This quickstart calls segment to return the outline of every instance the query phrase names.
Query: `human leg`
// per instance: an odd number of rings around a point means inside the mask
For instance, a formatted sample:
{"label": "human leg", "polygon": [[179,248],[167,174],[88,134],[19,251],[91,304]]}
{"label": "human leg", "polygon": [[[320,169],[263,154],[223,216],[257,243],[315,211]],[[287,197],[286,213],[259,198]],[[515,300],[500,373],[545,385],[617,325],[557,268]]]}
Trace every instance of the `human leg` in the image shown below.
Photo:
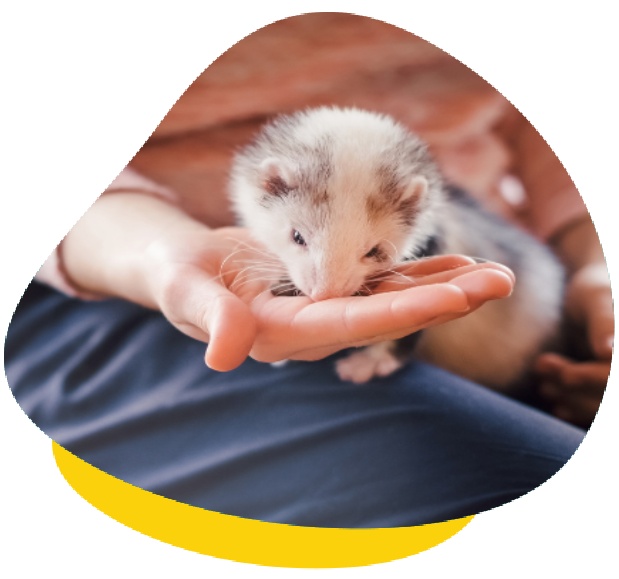
{"label": "human leg", "polygon": [[583,432],[509,399],[424,364],[414,364],[390,378],[359,386],[342,383],[336,377],[332,360],[310,363],[291,363],[281,368],[249,361],[236,371],[223,374],[209,370],[203,363],[203,345],[177,332],[157,313],[118,300],[90,303],[69,299],[34,283],[21,302],[10,328],[6,346],[6,371],[16,398],[33,421],[54,440],[84,460],[121,479],[164,496],[207,509],[262,520],[315,526],[382,527],[429,523],[473,514],[513,500],[545,481],[567,461],[582,439]]}

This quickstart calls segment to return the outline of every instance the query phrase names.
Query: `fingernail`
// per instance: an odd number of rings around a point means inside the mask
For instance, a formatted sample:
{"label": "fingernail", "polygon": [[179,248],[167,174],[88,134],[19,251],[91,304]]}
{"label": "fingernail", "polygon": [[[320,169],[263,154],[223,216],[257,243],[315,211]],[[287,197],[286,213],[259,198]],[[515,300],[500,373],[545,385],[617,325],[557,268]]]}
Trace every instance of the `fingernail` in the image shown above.
{"label": "fingernail", "polygon": [[[466,255],[460,254],[456,256],[461,259],[464,263],[461,265],[472,265],[478,263],[480,263],[479,258],[474,258]],[[460,267],[462,266],[458,266],[456,267]]]}
{"label": "fingernail", "polygon": [[460,288],[468,294],[470,298],[493,299],[508,297],[513,292],[513,282],[507,274],[497,270],[491,269],[484,269],[467,273],[449,282]]}
{"label": "fingernail", "polygon": [[514,272],[508,267],[503,264],[491,261],[486,259],[480,258],[473,258],[477,264],[490,264],[493,270],[498,271],[505,274],[514,282],[516,278]]}

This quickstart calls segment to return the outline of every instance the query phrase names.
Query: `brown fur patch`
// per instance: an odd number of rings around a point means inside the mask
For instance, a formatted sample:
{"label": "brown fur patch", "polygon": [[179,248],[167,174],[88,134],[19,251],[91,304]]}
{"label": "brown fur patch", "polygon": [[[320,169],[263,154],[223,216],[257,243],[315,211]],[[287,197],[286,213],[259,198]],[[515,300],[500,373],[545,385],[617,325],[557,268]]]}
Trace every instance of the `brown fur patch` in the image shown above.
{"label": "brown fur patch", "polygon": [[371,259],[379,263],[382,263],[387,261],[391,258],[390,257],[382,248],[378,247],[373,255],[371,255]]}
{"label": "brown fur patch", "polygon": [[414,223],[418,213],[418,206],[416,198],[409,198],[400,202],[397,207],[396,212],[401,222],[407,225],[412,226]]}
{"label": "brown fur patch", "polygon": [[374,223],[387,218],[393,216],[406,225],[412,225],[418,212],[417,201],[414,197],[403,200],[398,196],[387,197],[383,195],[375,195],[367,198],[366,203],[366,209],[369,221]]}
{"label": "brown fur patch", "polygon": [[398,177],[393,168],[387,165],[383,165],[378,170],[378,177],[381,184],[379,195],[383,197],[387,202],[392,202],[398,199],[401,195],[401,189]]}
{"label": "brown fur patch", "polygon": [[291,189],[281,176],[274,176],[264,180],[263,188],[269,195],[277,197],[283,197],[289,193]]}
{"label": "brown fur patch", "polygon": [[303,162],[299,189],[311,203],[315,207],[329,204],[328,184],[333,172],[331,161],[330,142],[328,139],[323,139],[314,147],[305,149],[302,154]]}
{"label": "brown fur patch", "polygon": [[380,195],[372,195],[366,199],[366,208],[368,219],[372,222],[378,221],[393,213],[394,209],[393,202],[389,201],[385,196],[378,194]]}

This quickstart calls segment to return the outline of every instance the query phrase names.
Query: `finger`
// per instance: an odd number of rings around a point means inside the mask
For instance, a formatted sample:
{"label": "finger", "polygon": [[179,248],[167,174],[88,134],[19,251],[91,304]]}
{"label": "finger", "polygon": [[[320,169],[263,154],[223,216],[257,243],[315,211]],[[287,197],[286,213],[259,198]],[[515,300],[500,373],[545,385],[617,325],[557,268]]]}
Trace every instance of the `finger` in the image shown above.
{"label": "finger", "polygon": [[555,416],[579,426],[588,427],[595,417],[600,405],[602,398],[601,396],[596,396],[584,393],[579,393],[562,399],[554,405],[552,411]]}
{"label": "finger", "polygon": [[479,308],[486,301],[508,297],[512,293],[514,285],[513,277],[502,271],[492,268],[470,271],[451,280],[450,284],[460,288],[466,293],[469,305],[472,310]]}
{"label": "finger", "polygon": [[240,365],[248,355],[256,335],[256,323],[248,306],[220,283],[197,268],[187,268],[166,299],[168,307],[165,313],[173,324],[190,336],[209,343],[205,356],[205,362],[210,368],[221,371],[228,371]]}
{"label": "finger", "polygon": [[312,361],[321,360],[343,349],[340,345],[334,346],[330,346],[313,349],[306,349],[299,351],[290,352],[286,359],[301,361]]}
{"label": "finger", "polygon": [[541,396],[550,404],[550,409],[553,414],[559,418],[580,426],[587,427],[593,419],[599,407],[604,393],[604,389],[566,389],[563,384],[555,382],[544,382],[541,386],[539,391]]}
{"label": "finger", "polygon": [[467,256],[454,254],[452,255],[442,255],[422,258],[418,260],[404,262],[393,269],[408,275],[426,275],[460,267],[475,264],[475,260]]}
{"label": "finger", "polygon": [[[458,318],[475,310],[488,300],[506,297],[511,291],[513,287],[511,278],[506,276],[500,271],[487,271],[483,272],[477,271],[469,271],[464,275],[458,277],[456,285],[465,291],[470,308],[464,312],[460,311],[450,311],[439,314],[425,321],[423,328],[441,324]],[[411,329],[407,327],[393,330],[385,334],[375,335],[368,339],[351,344],[356,347],[368,345],[382,341],[387,341],[400,339],[422,328]]]}
{"label": "finger", "polygon": [[602,362],[586,362],[584,363],[567,363],[562,370],[562,383],[565,387],[573,390],[582,389],[593,392],[602,392],[607,385],[610,368],[609,364]]}
{"label": "finger", "polygon": [[414,261],[408,261],[401,264],[394,268],[397,271],[411,275],[428,275],[447,270],[468,266],[486,266],[501,270],[510,275],[514,275],[512,271],[507,267],[496,262],[488,261],[481,261],[465,255],[451,254],[424,258]]}
{"label": "finger", "polygon": [[297,329],[311,329],[316,339],[324,340],[324,331],[328,329],[333,343],[347,343],[370,339],[376,336],[404,330],[417,330],[445,313],[467,312],[470,308],[466,293],[458,287],[448,284],[441,284],[433,286],[421,286],[398,292],[382,294],[365,298],[347,298],[316,303],[302,311],[293,322]]}
{"label": "finger", "polygon": [[502,297],[511,291],[511,280],[504,274],[496,271],[484,270],[465,274],[452,283],[410,288],[406,290],[363,297],[339,298],[309,304],[299,310],[289,321],[289,327],[283,329],[306,340],[299,349],[310,349],[329,345],[355,343],[383,335],[391,335],[395,333],[411,333],[428,325],[441,316],[462,314],[469,311],[472,303],[475,308],[484,300]]}
{"label": "finger", "polygon": [[[542,375],[547,383],[554,383],[559,390],[584,390],[594,392],[602,392],[606,387],[610,370],[610,361],[599,361],[575,362],[557,354],[546,354],[539,358],[535,366],[535,370]],[[550,393],[551,386],[547,385],[545,389]]]}
{"label": "finger", "polygon": [[[312,349],[295,350],[288,355],[289,359],[303,360],[308,361],[322,359],[339,351],[345,347],[358,348],[369,346],[380,342],[395,341],[415,333],[408,328],[404,328],[394,332],[390,332],[385,334],[375,335],[365,339],[343,345],[339,343]],[[431,326],[440,324],[462,317],[463,313],[440,316],[428,322],[424,329]]]}
{"label": "finger", "polygon": [[[448,283],[456,278],[468,273],[481,270],[494,270],[507,275],[513,284],[515,280],[513,272],[508,268],[502,265],[491,262],[481,263],[463,263],[457,266],[445,267],[452,262],[451,259],[443,261],[436,260],[436,262],[432,263],[432,267],[398,268],[396,274],[392,274],[390,278],[383,282],[375,289],[373,293],[389,291],[398,291],[406,287],[412,287],[422,285],[427,285],[441,283]],[[458,256],[444,256],[453,258]]]}
{"label": "finger", "polygon": [[544,377],[547,379],[559,379],[561,375],[561,370],[566,360],[567,359],[560,355],[555,353],[544,353],[537,358],[534,364],[533,369],[536,374]]}
{"label": "finger", "polygon": [[358,342],[399,329],[409,328],[409,333],[445,312],[465,312],[469,307],[466,294],[459,288],[446,284],[436,286],[427,286],[365,297],[336,298],[313,303],[308,297],[275,297],[260,296],[251,304],[258,323],[259,336],[251,355],[257,359],[267,361],[284,357],[289,357],[290,353],[332,348],[336,351]]}
{"label": "finger", "polygon": [[464,315],[488,299],[495,299],[506,296],[512,289],[511,279],[504,273],[489,269],[466,273],[458,279],[458,283],[442,284],[415,287],[397,292],[383,293],[362,297],[336,298],[313,303],[308,297],[273,297],[265,294],[257,297],[252,303],[252,310],[258,322],[258,338],[250,355],[258,360],[270,361],[288,357],[294,352],[302,357],[303,353],[323,349],[332,352],[355,344],[374,342],[377,336],[401,337],[434,324],[446,317],[450,319]]}

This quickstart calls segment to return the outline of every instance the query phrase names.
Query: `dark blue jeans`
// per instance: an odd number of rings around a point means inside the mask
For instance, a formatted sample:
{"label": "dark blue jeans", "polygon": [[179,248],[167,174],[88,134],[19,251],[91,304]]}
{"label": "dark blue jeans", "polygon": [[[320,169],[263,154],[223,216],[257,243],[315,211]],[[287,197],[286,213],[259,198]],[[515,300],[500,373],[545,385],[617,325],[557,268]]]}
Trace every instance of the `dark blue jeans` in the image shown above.
{"label": "dark blue jeans", "polygon": [[490,509],[521,496],[548,479],[571,457],[585,433],[527,406],[423,363],[414,363],[392,377],[360,386],[341,383],[333,371],[333,359],[310,363],[290,363],[281,368],[249,361],[236,371],[218,374],[203,365],[204,345],[182,335],[155,312],[122,301],[84,302],[68,298],[33,282],[20,303],[10,327],[6,344],[6,371],[13,393],[26,414],[51,438],[86,461],[123,480],[167,497],[210,510],[268,521],[327,527],[382,527],[417,525],[461,517]]}

